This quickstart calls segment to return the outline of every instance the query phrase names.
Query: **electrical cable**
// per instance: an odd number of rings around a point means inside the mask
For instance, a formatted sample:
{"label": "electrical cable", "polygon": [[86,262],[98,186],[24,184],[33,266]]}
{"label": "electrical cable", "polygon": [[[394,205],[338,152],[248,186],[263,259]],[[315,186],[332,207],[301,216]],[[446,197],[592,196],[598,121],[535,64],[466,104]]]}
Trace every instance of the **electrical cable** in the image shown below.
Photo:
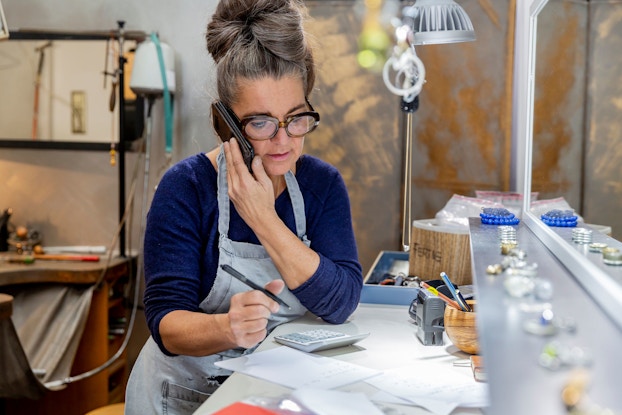
{"label": "electrical cable", "polygon": [[[143,261],[141,260],[143,247],[141,241],[137,263],[137,271],[134,275],[134,297],[130,317],[122,344],[114,355],[100,366],[83,373],[43,384],[47,389],[52,389],[88,378],[97,374],[111,366],[114,362],[118,360],[126,349],[133,331],[138,307],[138,297],[140,285],[140,278],[143,273]],[[149,100],[149,105],[147,127],[147,133],[145,141],[145,165],[143,183],[143,193],[140,230],[140,235],[143,235],[146,218],[147,202],[148,196],[150,147],[151,131],[151,108],[153,104],[153,100]],[[133,206],[136,194],[136,183],[138,179],[138,167],[142,158],[140,156],[134,166],[134,171],[132,177],[132,185],[130,189],[130,196],[126,204],[124,214],[114,235],[111,243],[111,247],[115,246],[122,227],[128,219],[131,205]],[[109,249],[106,265],[99,279],[95,285],[95,289],[98,289],[103,281],[112,259],[112,249]]]}

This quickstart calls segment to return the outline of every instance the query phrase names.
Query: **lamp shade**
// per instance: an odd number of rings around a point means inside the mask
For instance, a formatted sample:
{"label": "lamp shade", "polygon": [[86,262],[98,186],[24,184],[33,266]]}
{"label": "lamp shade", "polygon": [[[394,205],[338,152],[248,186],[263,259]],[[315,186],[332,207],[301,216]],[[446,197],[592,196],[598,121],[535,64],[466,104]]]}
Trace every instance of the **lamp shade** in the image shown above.
{"label": "lamp shade", "polygon": [[[150,40],[144,40],[136,49],[130,82],[130,87],[137,95],[162,95],[164,91],[163,79],[158,56],[156,44]],[[166,77],[167,88],[171,93],[175,93],[175,60],[174,51],[166,44],[160,43],[163,58]]]}
{"label": "lamp shade", "polygon": [[471,41],[475,41],[475,34],[473,26],[470,19],[462,7],[452,0],[417,0],[414,5],[404,8],[403,13],[404,23],[410,26],[414,33],[414,45],[439,44],[453,43]]}

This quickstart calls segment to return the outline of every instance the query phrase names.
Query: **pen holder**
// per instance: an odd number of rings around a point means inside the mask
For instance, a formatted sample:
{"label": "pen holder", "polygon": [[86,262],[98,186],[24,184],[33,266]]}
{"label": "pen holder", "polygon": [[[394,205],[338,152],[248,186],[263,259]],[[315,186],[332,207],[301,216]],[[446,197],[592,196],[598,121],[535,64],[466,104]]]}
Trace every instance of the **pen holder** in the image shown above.
{"label": "pen holder", "polygon": [[462,351],[469,354],[478,354],[479,350],[477,329],[476,324],[476,300],[466,300],[473,310],[473,312],[467,312],[456,309],[450,306],[445,307],[444,320],[445,332],[453,344]]}

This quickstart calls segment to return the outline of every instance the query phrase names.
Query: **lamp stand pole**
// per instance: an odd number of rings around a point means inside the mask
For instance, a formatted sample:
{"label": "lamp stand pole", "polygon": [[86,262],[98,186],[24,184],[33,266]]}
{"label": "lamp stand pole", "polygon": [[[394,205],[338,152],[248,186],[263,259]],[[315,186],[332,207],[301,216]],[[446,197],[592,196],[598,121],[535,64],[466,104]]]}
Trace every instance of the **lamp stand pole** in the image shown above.
{"label": "lamp stand pole", "polygon": [[402,99],[400,107],[404,115],[403,118],[404,125],[402,126],[404,147],[403,170],[403,181],[402,231],[402,250],[409,253],[411,241],[412,213],[412,170],[413,148],[413,113],[419,108],[419,97],[418,95],[408,101],[408,97]]}

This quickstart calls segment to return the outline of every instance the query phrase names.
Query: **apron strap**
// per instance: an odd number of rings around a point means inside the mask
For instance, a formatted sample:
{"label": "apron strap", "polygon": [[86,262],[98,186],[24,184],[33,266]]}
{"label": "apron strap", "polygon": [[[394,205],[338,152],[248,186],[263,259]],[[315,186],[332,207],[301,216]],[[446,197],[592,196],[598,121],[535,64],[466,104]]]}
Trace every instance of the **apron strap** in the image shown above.
{"label": "apron strap", "polygon": [[230,201],[228,195],[228,189],[226,163],[223,146],[221,144],[221,149],[217,157],[218,173],[217,185],[218,191],[217,195],[219,214],[218,230],[221,238],[228,236],[230,217]]}
{"label": "apron strap", "polygon": [[290,170],[285,174],[285,178],[288,191],[289,192],[296,224],[296,232],[299,239],[306,240],[306,218],[304,200],[298,183],[294,175]]}
{"label": "apron strap", "polygon": [[[230,217],[230,200],[228,196],[227,170],[223,146],[217,156],[218,172],[218,198],[219,218],[218,229],[221,237],[228,236]],[[304,200],[298,183],[293,173],[289,170],[285,175],[287,188],[292,204],[296,227],[296,233],[299,239],[306,241],[306,220]]]}

